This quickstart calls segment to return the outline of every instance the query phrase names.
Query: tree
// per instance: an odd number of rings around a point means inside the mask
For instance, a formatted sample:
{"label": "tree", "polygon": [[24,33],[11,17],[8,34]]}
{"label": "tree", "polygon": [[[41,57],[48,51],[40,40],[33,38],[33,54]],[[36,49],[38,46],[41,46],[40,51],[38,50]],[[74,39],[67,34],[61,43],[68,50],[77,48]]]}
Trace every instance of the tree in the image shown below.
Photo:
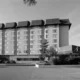
{"label": "tree", "polygon": [[48,62],[49,64],[53,64],[53,60],[55,56],[56,58],[57,53],[56,49],[52,46],[48,48],[50,49],[46,50],[48,51],[47,54],[48,58]]}
{"label": "tree", "polygon": [[44,39],[41,44],[41,50],[40,48],[41,55],[40,56],[40,60],[44,61],[44,60],[46,56],[48,44],[48,41],[45,39]]}
{"label": "tree", "polygon": [[37,1],[35,0],[23,0],[24,4],[28,4],[30,7],[32,5],[36,5]]}
{"label": "tree", "polygon": [[57,52],[55,48],[52,46],[50,47],[48,53],[49,51],[48,55],[51,56],[49,57],[56,56]]}

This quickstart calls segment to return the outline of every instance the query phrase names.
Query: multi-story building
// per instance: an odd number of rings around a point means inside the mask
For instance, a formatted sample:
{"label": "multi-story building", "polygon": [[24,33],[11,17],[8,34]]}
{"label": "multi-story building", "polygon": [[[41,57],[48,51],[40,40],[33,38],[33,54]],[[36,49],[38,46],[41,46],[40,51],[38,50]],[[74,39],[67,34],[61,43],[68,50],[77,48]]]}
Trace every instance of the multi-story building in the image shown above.
{"label": "multi-story building", "polygon": [[0,26],[0,54],[4,55],[8,55],[12,56],[12,54],[14,58],[14,56],[19,57],[23,57],[21,56],[27,57],[31,57],[28,55],[38,55],[40,54],[41,44],[44,39],[46,39],[48,42],[48,47],[52,46],[57,49],[58,48],[64,46],[68,46],[69,44],[69,34],[68,32],[71,25],[71,24],[68,19],[60,19],[56,18],[58,19],[47,19],[46,21],[40,20],[35,20],[31,21],[31,23],[28,21],[26,21],[18,22],[18,24],[14,22],[10,23],[6,23],[4,27],[1,23]]}

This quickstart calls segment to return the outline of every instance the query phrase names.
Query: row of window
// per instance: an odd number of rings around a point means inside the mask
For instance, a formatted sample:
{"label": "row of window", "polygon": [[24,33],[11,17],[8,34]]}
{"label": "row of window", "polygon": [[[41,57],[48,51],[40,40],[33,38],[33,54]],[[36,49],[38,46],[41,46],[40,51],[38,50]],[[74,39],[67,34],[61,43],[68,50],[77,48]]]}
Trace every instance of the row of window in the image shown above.
{"label": "row of window", "polygon": [[[22,53],[22,51],[21,50],[17,50],[17,53]],[[26,50],[24,50],[24,53],[28,53],[28,51]]]}
{"label": "row of window", "polygon": [[[53,29],[53,31],[52,29],[53,33],[57,33],[57,29]],[[48,33],[49,30],[44,31],[47,33]]]}
{"label": "row of window", "polygon": [[[57,43],[57,39],[53,39],[53,43]],[[34,43],[35,40],[31,40],[30,43]],[[38,40],[38,43],[41,43],[42,41],[43,40]]]}
{"label": "row of window", "polygon": [[[57,34],[53,34],[53,38],[57,38]],[[42,37],[42,35],[38,35],[38,38],[41,39]],[[17,36],[17,39],[21,39],[21,36]],[[28,39],[28,36],[24,36],[24,39]],[[30,36],[30,39],[34,39],[34,36]],[[48,36],[50,35],[46,35],[46,38],[50,37]],[[8,37],[6,37],[5,40],[8,40]],[[12,37],[11,40],[14,40],[14,37]]]}
{"label": "row of window", "polygon": [[[37,48],[41,48],[41,45],[37,45]],[[30,48],[33,48],[34,46],[35,45],[30,45]]]}
{"label": "row of window", "polygon": [[[57,34],[56,34],[51,35],[54,36],[51,38],[57,38]],[[46,38],[49,38],[49,35],[46,35]]]}
{"label": "row of window", "polygon": [[[57,33],[57,29],[53,29],[53,33]],[[34,34],[35,31],[30,31],[30,34]],[[41,34],[42,31],[40,30],[36,31]],[[24,34],[28,34],[28,32],[26,31],[24,31]],[[17,34],[20,35],[20,31],[18,31]],[[48,33],[49,30],[44,31],[47,33]]]}
{"label": "row of window", "polygon": [[[18,55],[19,54],[22,53],[20,54],[25,53],[27,54],[28,52],[29,51],[25,50],[20,51],[22,50],[17,50]],[[9,53],[9,52],[6,48],[5,53]],[[54,44],[55,49],[57,46],[57,44]],[[30,53],[33,53],[33,50],[30,50]],[[40,53],[40,50],[36,51],[39,53]],[[14,53],[14,51],[10,51],[13,53]]]}
{"label": "row of window", "polygon": [[[11,31],[11,32],[7,33],[9,32],[5,32],[5,35],[9,35],[11,33],[11,35],[14,35],[14,31]],[[57,29],[53,29],[53,33],[57,33]],[[31,30],[30,33],[30,34],[34,34],[35,31]],[[17,31],[17,34],[20,35],[22,31]],[[24,31],[23,30],[24,34],[28,34],[28,31]],[[37,32],[41,34],[42,30],[38,30]],[[47,34],[49,30],[45,30],[45,31]]]}
{"label": "row of window", "polygon": [[[32,39],[33,39],[35,35],[33,35],[29,37],[31,38]],[[28,36],[25,36],[22,38],[27,39],[28,39]],[[42,38],[42,35],[38,35],[38,38]],[[6,35],[5,38],[5,40],[8,40],[9,39]],[[17,39],[20,39],[21,37],[22,36],[17,36]],[[10,37],[11,40],[14,40],[14,37]]]}
{"label": "row of window", "polygon": [[[41,48],[43,46],[41,45],[37,45],[37,48]],[[34,48],[34,45],[30,45],[30,48]],[[56,46],[57,48],[57,44],[53,44],[55,48]]]}
{"label": "row of window", "polygon": [[[34,34],[35,31],[30,31],[30,34]],[[18,31],[17,34],[20,35],[21,33],[21,31]],[[28,34],[28,31],[24,31],[24,34]],[[41,30],[36,31],[41,34]]]}
{"label": "row of window", "polygon": [[41,43],[43,41],[41,40],[36,40],[38,41],[33,40],[30,40],[30,43],[34,44],[32,43]]}
{"label": "row of window", "polygon": [[[17,53],[27,53],[29,52],[26,50],[23,51],[25,52],[20,51],[22,50],[17,50]],[[7,50],[5,50],[5,53],[9,53],[9,51]],[[13,53],[14,53],[14,51],[10,51]]]}
{"label": "row of window", "polygon": [[[36,40],[30,40],[30,42],[32,45],[35,41]],[[53,39],[53,43],[57,43],[57,39]],[[21,44],[23,42],[22,41],[18,41],[17,45],[18,44]],[[24,42],[23,40],[24,45],[25,44],[29,42],[25,40]],[[38,43],[41,43],[42,41],[43,40],[38,40]],[[10,44],[9,43],[9,42],[10,41],[7,41],[5,41],[6,44]],[[11,41],[10,42],[12,43],[13,45],[14,43],[14,41]]]}
{"label": "row of window", "polygon": [[17,58],[18,61],[39,61],[39,58]]}
{"label": "row of window", "polygon": [[[33,36],[30,36],[30,39],[33,39],[35,35],[31,35]],[[25,36],[22,38],[27,39],[28,39],[28,36]],[[38,35],[38,38],[42,38],[42,35]],[[21,37],[22,36],[17,36],[17,39],[20,39]]]}

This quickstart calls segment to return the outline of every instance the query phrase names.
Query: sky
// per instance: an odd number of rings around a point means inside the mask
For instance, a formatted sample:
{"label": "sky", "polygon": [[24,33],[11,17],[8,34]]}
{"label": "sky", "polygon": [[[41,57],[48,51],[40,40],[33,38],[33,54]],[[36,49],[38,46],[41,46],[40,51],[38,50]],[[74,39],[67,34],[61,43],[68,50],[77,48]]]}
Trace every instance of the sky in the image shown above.
{"label": "sky", "polygon": [[42,20],[53,18],[68,19],[69,19],[72,24],[70,29],[69,32],[69,43],[70,45],[74,44],[72,45],[76,45],[80,46],[80,29],[79,31],[80,27],[80,0],[36,0],[37,2],[38,3],[34,6],[28,6],[22,2],[24,1],[22,0],[0,0],[0,23],[15,22],[24,21],[28,20],[29,21],[39,19],[44,19]]}

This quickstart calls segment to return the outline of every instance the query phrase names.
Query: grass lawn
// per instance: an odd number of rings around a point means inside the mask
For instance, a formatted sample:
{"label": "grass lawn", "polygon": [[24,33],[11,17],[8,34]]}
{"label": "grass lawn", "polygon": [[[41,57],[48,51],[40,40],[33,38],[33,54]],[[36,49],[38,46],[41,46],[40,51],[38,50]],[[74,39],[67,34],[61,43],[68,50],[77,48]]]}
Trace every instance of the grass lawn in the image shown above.
{"label": "grass lawn", "polygon": [[78,67],[79,68],[73,67],[65,67],[64,65],[62,66],[54,66],[50,68],[51,67],[47,67],[43,66],[39,68],[35,68],[34,66],[0,66],[0,80],[80,80],[80,68]]}

